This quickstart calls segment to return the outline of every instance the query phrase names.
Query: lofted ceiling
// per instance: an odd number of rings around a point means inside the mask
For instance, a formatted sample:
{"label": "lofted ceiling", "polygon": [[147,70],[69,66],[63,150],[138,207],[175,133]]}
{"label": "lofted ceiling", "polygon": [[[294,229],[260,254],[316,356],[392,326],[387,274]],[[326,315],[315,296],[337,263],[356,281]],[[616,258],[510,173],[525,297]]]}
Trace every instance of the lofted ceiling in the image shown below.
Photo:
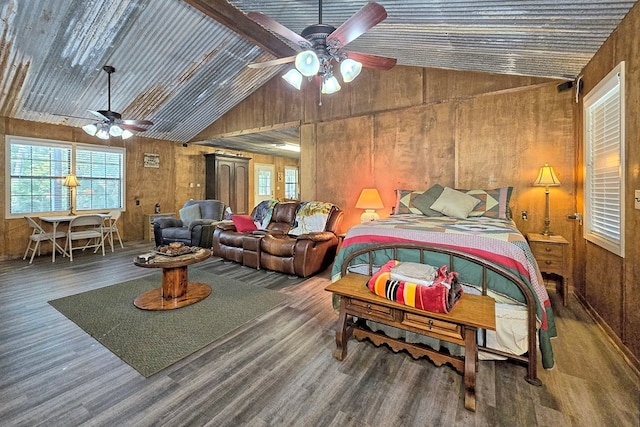
{"label": "lofted ceiling", "polygon": [[[296,54],[295,45],[274,35],[245,17],[246,12],[260,11],[299,34],[306,26],[318,23],[318,0],[136,0],[120,1],[98,0],[0,0],[0,116],[54,124],[81,126],[93,120],[88,110],[107,109],[107,77],[101,67],[107,63],[117,70],[112,76],[111,108],[127,119],[147,119],[155,122],[143,136],[171,141],[186,143],[269,80],[291,65],[259,69],[247,68],[248,64]],[[479,1],[475,0],[377,0],[387,10],[388,18],[349,44],[349,50],[397,58],[399,65],[427,67],[556,78],[573,80],[630,9],[636,1],[546,0]],[[215,142],[220,147],[255,152],[278,153],[271,141],[298,138],[296,126],[228,136]],[[367,1],[323,0],[322,22],[338,26],[363,6]],[[199,141],[208,145],[215,141]]]}

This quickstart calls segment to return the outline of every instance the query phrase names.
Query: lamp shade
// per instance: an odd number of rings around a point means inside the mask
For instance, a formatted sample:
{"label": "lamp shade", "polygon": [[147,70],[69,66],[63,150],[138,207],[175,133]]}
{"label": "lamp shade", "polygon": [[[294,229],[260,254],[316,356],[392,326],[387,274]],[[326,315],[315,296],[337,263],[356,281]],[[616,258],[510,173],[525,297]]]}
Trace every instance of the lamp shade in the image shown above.
{"label": "lamp shade", "polygon": [[69,175],[65,177],[65,181],[64,181],[63,185],[67,187],[76,187],[80,186],[79,182],[74,174],[69,174]]}
{"label": "lamp shade", "polygon": [[341,88],[338,81],[335,77],[336,76],[331,76],[323,80],[321,93],[326,94],[331,94],[336,92],[340,90]]}
{"label": "lamp shade", "polygon": [[97,124],[92,123],[90,124],[84,125],[82,128],[86,133],[94,137],[98,129],[96,125]]}
{"label": "lamp shade", "polygon": [[295,64],[296,69],[303,75],[309,77],[317,74],[320,68],[320,62],[315,52],[311,50],[308,50],[301,52],[296,55]]}
{"label": "lamp shade", "polygon": [[552,166],[545,162],[545,165],[541,167],[538,176],[532,185],[536,186],[560,186],[561,184]]}
{"label": "lamp shade", "polygon": [[340,71],[344,82],[348,83],[354,80],[360,73],[362,69],[362,64],[352,59],[347,58],[340,63]]}
{"label": "lamp shade", "polygon": [[303,79],[303,77],[301,73],[295,69],[291,69],[281,77],[288,83],[297,89],[300,90]]}
{"label": "lamp shade", "polygon": [[380,209],[384,208],[379,192],[376,188],[366,188],[362,190],[356,204],[356,208],[361,209]]}

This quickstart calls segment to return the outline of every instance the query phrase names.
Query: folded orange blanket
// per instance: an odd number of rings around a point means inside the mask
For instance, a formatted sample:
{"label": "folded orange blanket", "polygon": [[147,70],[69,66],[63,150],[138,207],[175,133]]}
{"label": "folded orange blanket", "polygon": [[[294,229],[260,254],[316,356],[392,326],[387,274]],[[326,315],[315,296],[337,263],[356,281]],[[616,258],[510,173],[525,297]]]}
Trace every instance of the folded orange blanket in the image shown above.
{"label": "folded orange blanket", "polygon": [[390,279],[391,268],[399,264],[398,260],[390,260],[375,273],[367,283],[369,290],[378,295],[401,304],[432,312],[449,313],[463,294],[463,288],[458,284],[458,272],[448,272],[445,264],[438,269],[433,285],[428,286],[407,281],[401,281]]}

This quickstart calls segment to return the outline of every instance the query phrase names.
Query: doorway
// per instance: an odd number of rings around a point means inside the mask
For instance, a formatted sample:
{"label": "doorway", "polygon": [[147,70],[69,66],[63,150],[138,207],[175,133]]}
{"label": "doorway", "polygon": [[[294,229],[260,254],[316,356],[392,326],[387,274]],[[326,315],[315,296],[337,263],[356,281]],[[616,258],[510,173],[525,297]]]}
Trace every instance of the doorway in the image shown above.
{"label": "doorway", "polygon": [[265,200],[274,199],[274,194],[275,181],[274,177],[275,173],[275,166],[272,164],[262,164],[256,163],[254,166],[254,202],[256,206],[261,202]]}

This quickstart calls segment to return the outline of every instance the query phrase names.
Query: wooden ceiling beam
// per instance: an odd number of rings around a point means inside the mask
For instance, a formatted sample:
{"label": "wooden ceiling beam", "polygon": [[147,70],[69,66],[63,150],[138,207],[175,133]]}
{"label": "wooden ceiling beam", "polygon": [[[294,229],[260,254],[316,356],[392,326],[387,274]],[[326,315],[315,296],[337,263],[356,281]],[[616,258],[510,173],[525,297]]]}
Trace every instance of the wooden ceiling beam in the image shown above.
{"label": "wooden ceiling beam", "polygon": [[298,52],[277,37],[250,19],[239,9],[232,5],[227,0],[184,0],[185,2],[246,39],[250,42],[260,47],[278,58],[295,55]]}

